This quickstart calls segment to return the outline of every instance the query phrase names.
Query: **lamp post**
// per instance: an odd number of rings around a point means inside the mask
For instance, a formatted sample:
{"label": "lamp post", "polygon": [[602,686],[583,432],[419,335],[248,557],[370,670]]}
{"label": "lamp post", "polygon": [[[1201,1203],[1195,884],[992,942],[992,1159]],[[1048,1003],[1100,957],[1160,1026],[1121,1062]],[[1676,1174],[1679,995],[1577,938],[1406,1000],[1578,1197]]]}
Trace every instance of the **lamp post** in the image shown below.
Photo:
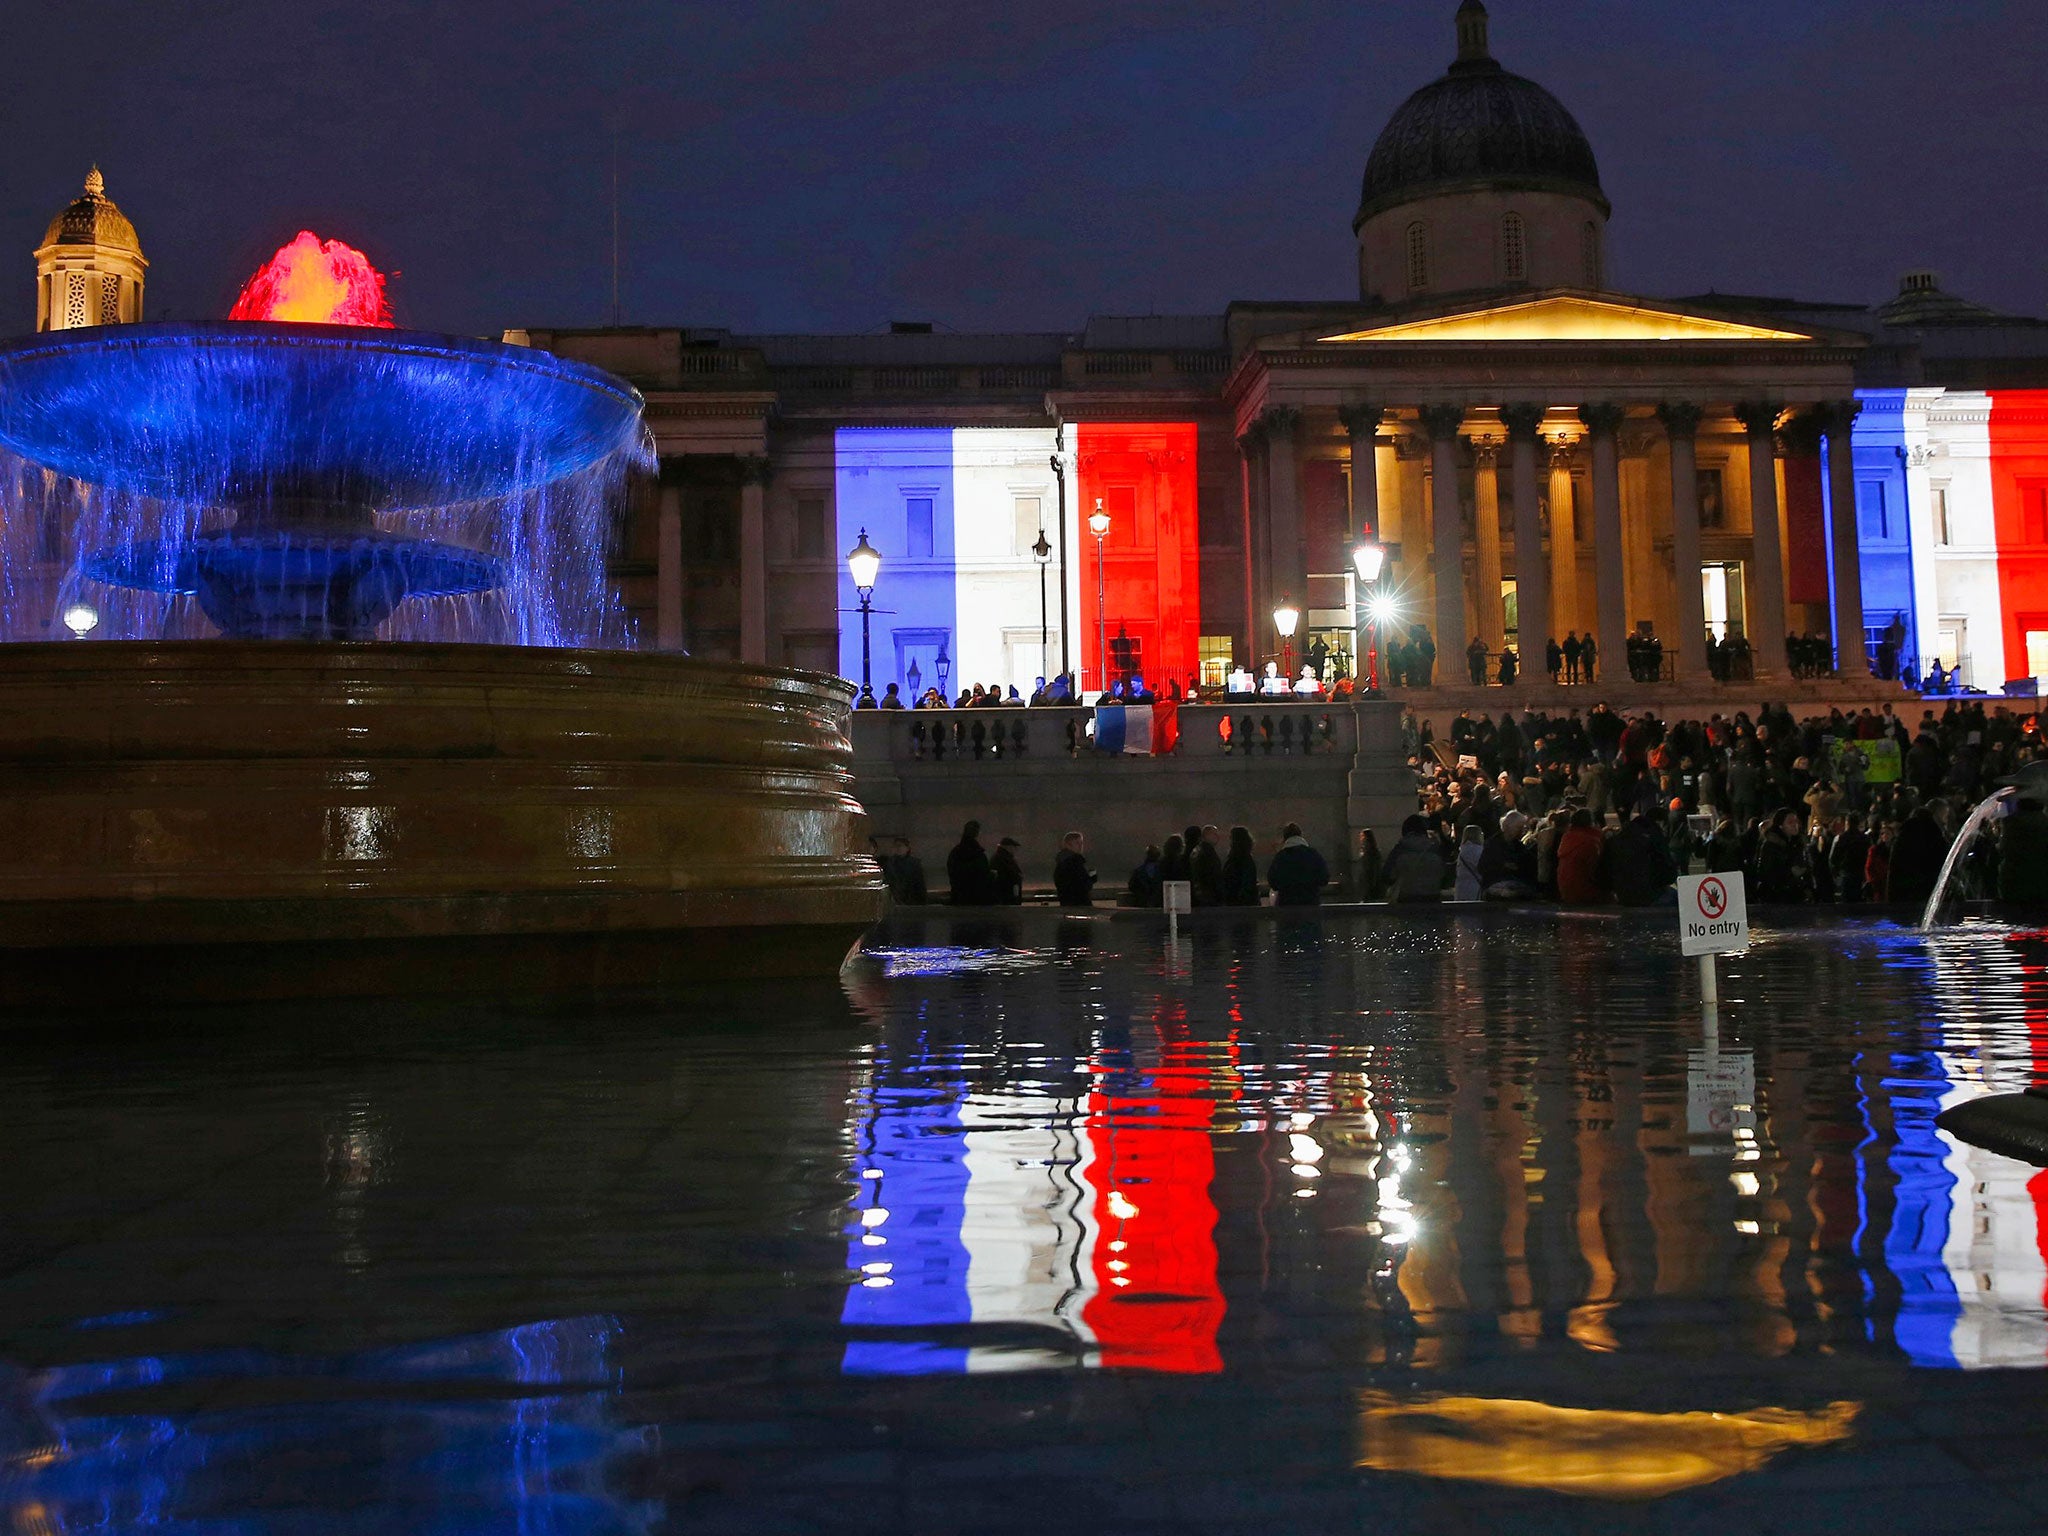
{"label": "lamp post", "polygon": [[1060,676],[1067,677],[1070,672],[1069,640],[1070,635],[1068,574],[1069,570],[1066,463],[1060,453],[1050,456],[1050,465],[1058,486],[1058,527],[1060,534],[1059,549],[1062,574],[1062,649],[1060,659]]}
{"label": "lamp post", "polygon": [[1281,671],[1291,690],[1293,683],[1292,674],[1292,643],[1300,618],[1300,612],[1289,597],[1283,597],[1273,614],[1274,624],[1284,643],[1284,663]]}
{"label": "lamp post", "polygon": [[847,555],[848,568],[859,596],[863,643],[861,705],[872,706],[874,702],[871,683],[871,623],[873,590],[878,576],[881,559],[879,552],[869,545],[867,531],[862,528],[857,546]]}
{"label": "lamp post", "polygon": [[[1364,628],[1368,647],[1367,687],[1369,692],[1377,693],[1379,687],[1378,668],[1378,587],[1384,568],[1386,553],[1385,547],[1369,537],[1360,541],[1353,549],[1353,561],[1357,584],[1357,593],[1354,600],[1354,628]],[[1358,615],[1363,609],[1366,623],[1359,626]],[[1354,635],[1354,650],[1359,642]]]}
{"label": "lamp post", "polygon": [[1089,527],[1097,542],[1098,562],[1098,638],[1102,691],[1106,693],[1109,688],[1109,657],[1106,638],[1106,586],[1104,542],[1112,521],[1104,510],[1102,500],[1097,497],[1094,511],[1089,520]]}
{"label": "lamp post", "polygon": [[946,648],[946,640],[942,637],[938,652],[935,658],[935,668],[938,679],[938,686],[943,704],[950,706],[952,701],[949,689],[949,680],[952,664]]}
{"label": "lamp post", "polygon": [[1042,525],[1032,551],[1039,564],[1041,593],[1041,645],[1040,668],[1049,668],[1049,612],[1047,592],[1047,580],[1052,549]]}

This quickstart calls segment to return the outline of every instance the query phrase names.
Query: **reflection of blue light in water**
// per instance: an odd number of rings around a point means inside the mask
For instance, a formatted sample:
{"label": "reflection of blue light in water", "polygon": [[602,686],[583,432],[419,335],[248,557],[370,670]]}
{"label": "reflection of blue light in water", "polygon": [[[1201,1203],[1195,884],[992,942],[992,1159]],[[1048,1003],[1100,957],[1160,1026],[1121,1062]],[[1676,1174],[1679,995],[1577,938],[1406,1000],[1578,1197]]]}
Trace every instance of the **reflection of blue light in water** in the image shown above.
{"label": "reflection of blue light in water", "polygon": [[[627,470],[647,457],[637,394],[611,377],[541,352],[455,338],[333,327],[219,324],[100,327],[0,347],[0,638],[38,638],[61,605],[83,597],[103,615],[95,638],[157,638],[206,632],[190,594],[203,572],[245,588],[308,580],[304,566],[339,559],[371,569],[366,583],[413,583],[423,594],[382,624],[381,638],[494,640],[543,645],[596,644],[621,637],[604,565],[612,505]],[[37,569],[54,561],[70,567],[55,610]],[[359,514],[346,528],[307,528],[308,508],[325,516],[339,507]]]}
{"label": "reflection of blue light in water", "polygon": [[1899,1311],[1893,1328],[1896,1343],[1916,1365],[1955,1368],[1953,1334],[1962,1306],[1946,1258],[1957,1181],[1946,1165],[1950,1149],[1934,1124],[1945,1083],[1940,1058],[1931,1052],[1894,1055],[1893,1071],[1917,1069],[1911,1076],[1889,1075],[1882,1084],[1891,1106],[1895,1142],[1888,1159],[1895,1178],[1894,1209],[1884,1242],[1884,1261],[1900,1285]]}
{"label": "reflection of blue light in water", "polygon": [[891,977],[928,977],[982,973],[1003,973],[1036,969],[1046,963],[1046,957],[1031,951],[953,947],[927,947],[923,948],[875,948],[863,952],[881,964],[885,975]]}
{"label": "reflection of blue light in water", "polygon": [[[288,1359],[241,1351],[63,1367],[32,1374],[0,1375],[0,1524],[33,1510],[49,1533],[224,1529],[256,1536],[303,1529],[532,1531],[597,1536],[646,1530],[660,1512],[622,1502],[607,1487],[611,1464],[643,1445],[607,1417],[620,1377],[610,1357],[619,1325],[610,1318],[586,1317],[327,1359]],[[151,1408],[150,1396],[177,1388],[177,1409]],[[98,1407],[109,1393],[138,1396],[141,1406]]]}

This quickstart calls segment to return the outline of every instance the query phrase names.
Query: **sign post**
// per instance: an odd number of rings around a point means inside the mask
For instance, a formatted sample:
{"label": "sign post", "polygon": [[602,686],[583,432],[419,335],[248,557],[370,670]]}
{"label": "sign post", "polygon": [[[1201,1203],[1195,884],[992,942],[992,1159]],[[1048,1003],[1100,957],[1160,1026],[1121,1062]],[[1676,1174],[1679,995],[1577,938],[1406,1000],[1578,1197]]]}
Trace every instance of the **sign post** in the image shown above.
{"label": "sign post", "polygon": [[1162,886],[1164,908],[1168,917],[1170,942],[1177,943],[1177,924],[1179,915],[1192,911],[1192,884],[1188,881],[1166,881]]}
{"label": "sign post", "polygon": [[1750,941],[1744,878],[1740,872],[1681,877],[1677,883],[1682,955],[1700,959],[1703,1001],[1710,1005],[1719,1002],[1715,956],[1748,948]]}

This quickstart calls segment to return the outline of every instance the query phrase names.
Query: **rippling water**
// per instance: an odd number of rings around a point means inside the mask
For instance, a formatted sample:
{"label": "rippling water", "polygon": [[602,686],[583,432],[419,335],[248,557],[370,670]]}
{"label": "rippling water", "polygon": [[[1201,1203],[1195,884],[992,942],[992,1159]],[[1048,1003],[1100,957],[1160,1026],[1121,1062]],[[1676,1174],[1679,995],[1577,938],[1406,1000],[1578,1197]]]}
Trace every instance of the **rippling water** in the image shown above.
{"label": "rippling water", "polygon": [[1943,1105],[2048,1075],[2048,935],[1973,924],[1929,938],[1879,922],[1778,929],[1724,967],[1719,1017],[1703,1019],[1693,970],[1660,917],[1452,915],[1197,922],[1172,950],[1151,922],[1109,917],[900,922],[833,987],[731,990],[664,1011],[369,1006],[61,1024],[10,1035],[0,1066],[0,1528],[15,1532],[1316,1530],[1752,1528],[1896,1529],[2037,1523],[2048,1502],[2048,1175],[1957,1143],[1932,1124]]}

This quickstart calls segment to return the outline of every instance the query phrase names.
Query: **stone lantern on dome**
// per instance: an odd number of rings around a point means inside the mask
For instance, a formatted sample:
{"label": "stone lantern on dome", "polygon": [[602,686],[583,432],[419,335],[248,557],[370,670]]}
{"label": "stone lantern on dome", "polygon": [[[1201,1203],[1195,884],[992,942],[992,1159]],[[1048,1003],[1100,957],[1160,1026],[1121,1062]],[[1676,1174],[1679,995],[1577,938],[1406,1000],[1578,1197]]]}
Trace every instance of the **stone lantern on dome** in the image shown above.
{"label": "stone lantern on dome", "polygon": [[53,219],[35,255],[37,266],[37,330],[46,331],[141,321],[143,314],[144,282],[147,264],[132,223],[106,195],[102,173],[95,165],[86,177],[82,193]]}

